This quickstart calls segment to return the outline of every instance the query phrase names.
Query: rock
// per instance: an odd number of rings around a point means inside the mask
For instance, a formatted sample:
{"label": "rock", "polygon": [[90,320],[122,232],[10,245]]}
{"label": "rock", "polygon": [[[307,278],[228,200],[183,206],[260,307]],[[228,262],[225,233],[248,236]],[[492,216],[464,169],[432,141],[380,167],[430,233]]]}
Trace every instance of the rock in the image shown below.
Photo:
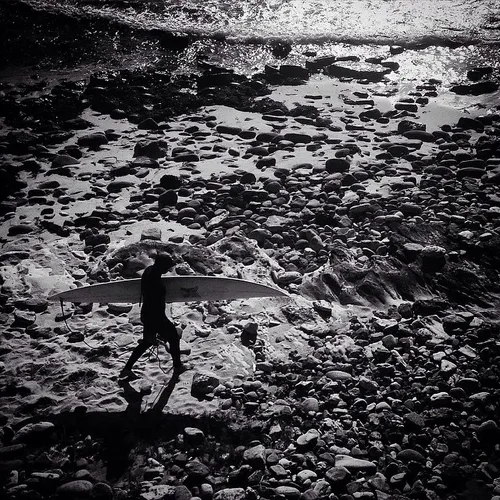
{"label": "rock", "polygon": [[189,445],[195,446],[203,443],[205,439],[205,436],[202,430],[196,428],[190,427],[186,427],[184,430],[184,441]]}
{"label": "rock", "polygon": [[444,359],[442,359],[440,369],[443,374],[443,375],[448,376],[452,375],[457,369],[458,368],[456,364],[448,360]]}
{"label": "rock", "polygon": [[36,314],[30,311],[16,310],[14,313],[14,319],[13,326],[25,328],[35,323],[36,319]]}
{"label": "rock", "polygon": [[186,472],[190,481],[200,481],[206,478],[210,474],[210,470],[208,467],[197,460],[192,460],[187,463],[185,467]]}
{"label": "rock", "polygon": [[426,126],[425,124],[412,121],[408,120],[401,120],[398,124],[398,131],[400,134],[404,134],[411,131],[414,132],[414,131],[418,131],[422,132],[426,130]]}
{"label": "rock", "polygon": [[335,456],[335,467],[344,467],[348,470],[353,473],[361,472],[369,475],[371,474],[375,474],[377,467],[375,463],[365,460],[359,459],[346,455],[339,454]]}
{"label": "rock", "polygon": [[36,229],[33,225],[29,224],[15,224],[11,226],[10,226],[8,231],[8,235],[11,236],[15,236],[33,233]]}
{"label": "rock", "polygon": [[326,161],[326,169],[328,173],[341,173],[348,172],[350,167],[350,163],[346,160],[341,158],[333,158]]}
{"label": "rock", "polygon": [[476,433],[477,437],[479,441],[482,445],[494,445],[500,442],[500,430],[496,422],[492,420],[487,420],[489,421],[484,422],[477,428]]}
{"label": "rock", "polygon": [[167,191],[161,194],[158,199],[158,207],[160,210],[167,207],[172,207],[176,205],[178,201],[178,197],[177,193],[173,190],[167,190]]}
{"label": "rock", "polygon": [[337,370],[331,370],[326,373],[325,376],[330,379],[334,381],[349,381],[353,379],[352,375],[346,372],[341,371]]}
{"label": "rock", "polygon": [[335,488],[341,489],[349,482],[351,478],[351,473],[346,467],[337,465],[329,469],[328,469],[325,475],[326,480]]}
{"label": "rock", "polygon": [[50,422],[41,422],[29,424],[21,428],[14,436],[12,440],[12,444],[25,443],[27,444],[45,442],[51,436],[55,429],[55,425]]}
{"label": "rock", "polygon": [[306,81],[309,77],[309,70],[300,66],[295,65],[291,65],[285,64],[287,65],[281,65],[279,69],[279,73],[283,76],[287,78],[298,78]]}
{"label": "rock", "polygon": [[97,500],[113,500],[114,496],[113,488],[106,483],[100,482],[95,484],[94,483],[91,493],[91,498]]}
{"label": "rock", "polygon": [[223,125],[219,125],[216,127],[216,131],[221,134],[232,135],[237,135],[241,134],[242,130],[242,128],[238,127],[234,127]]}
{"label": "rock", "polygon": [[150,483],[146,483],[143,488],[139,496],[139,500],[161,500],[173,498],[175,491],[175,487],[173,486],[163,484],[155,485]]}
{"label": "rock", "polygon": [[301,493],[299,489],[291,486],[278,486],[275,490],[276,495],[278,495],[278,498],[282,496],[286,498],[287,499],[295,500],[299,500],[301,497]]}
{"label": "rock", "polygon": [[490,81],[483,81],[475,84],[467,85],[457,85],[450,88],[450,91],[455,93],[459,95],[475,95],[475,96],[484,94],[491,93],[498,91],[499,86],[496,82]]}
{"label": "rock", "polygon": [[203,372],[197,372],[194,376],[192,381],[191,390],[191,395],[196,398],[201,400],[203,399],[213,392],[213,390],[220,384],[218,377],[211,373]]}
{"label": "rock", "polygon": [[104,132],[97,132],[83,136],[78,139],[78,145],[92,149],[97,149],[103,145],[108,144],[108,139]]}
{"label": "rock", "polygon": [[64,484],[58,487],[56,491],[60,497],[72,499],[79,498],[85,498],[90,497],[91,492],[93,488],[93,484],[89,481],[85,480],[76,480]]}
{"label": "rock", "polygon": [[227,488],[218,491],[214,495],[213,500],[246,500],[246,494],[245,489],[241,488]]}
{"label": "rock", "polygon": [[310,449],[314,447],[317,443],[320,437],[320,433],[315,429],[309,429],[306,433],[299,436],[296,442],[298,447],[301,449]]}
{"label": "rock", "polygon": [[148,141],[140,141],[135,145],[134,150],[134,157],[144,157],[156,159],[164,157],[167,155],[167,143],[163,142],[155,141]]}
{"label": "rock", "polygon": [[298,284],[302,283],[303,276],[300,272],[296,271],[288,271],[290,272],[285,272],[278,275],[275,279],[276,283],[280,286],[286,286],[292,284]]}
{"label": "rock", "polygon": [[155,120],[151,118],[148,118],[142,121],[137,125],[139,129],[150,130],[155,130],[159,129],[158,124]]}
{"label": "rock", "polygon": [[57,155],[53,158],[51,166],[51,168],[58,168],[67,166],[72,165],[77,165],[80,163],[79,160],[71,156],[62,154],[64,155]]}
{"label": "rock", "polygon": [[469,323],[465,318],[459,315],[455,314],[445,316],[442,320],[442,325],[445,332],[449,334],[457,333],[465,331],[468,327]]}
{"label": "rock", "polygon": [[136,183],[131,181],[119,180],[115,180],[110,182],[107,186],[107,191],[110,193],[118,193],[124,189],[136,186]]}
{"label": "rock", "polygon": [[425,428],[425,420],[423,416],[414,412],[411,412],[403,416],[405,427],[410,431],[418,432]]}
{"label": "rock", "polygon": [[397,459],[402,461],[403,462],[407,463],[411,461],[419,462],[424,464],[426,460],[424,456],[420,453],[415,450],[411,449],[406,449],[404,450],[403,450],[397,454]]}
{"label": "rock", "polygon": [[191,492],[188,487],[184,485],[180,485],[175,487],[173,500],[190,500],[193,496]]}
{"label": "rock", "polygon": [[310,143],[312,140],[311,136],[307,134],[301,133],[288,133],[284,135],[284,140],[292,142],[295,144],[302,143]]}
{"label": "rock", "polygon": [[265,447],[262,445],[258,445],[244,451],[243,457],[243,461],[249,464],[255,469],[264,469],[266,461],[265,452]]}
{"label": "rock", "polygon": [[319,406],[319,402],[317,398],[313,397],[309,397],[304,400],[300,405],[301,409],[305,412],[318,412],[320,407]]}

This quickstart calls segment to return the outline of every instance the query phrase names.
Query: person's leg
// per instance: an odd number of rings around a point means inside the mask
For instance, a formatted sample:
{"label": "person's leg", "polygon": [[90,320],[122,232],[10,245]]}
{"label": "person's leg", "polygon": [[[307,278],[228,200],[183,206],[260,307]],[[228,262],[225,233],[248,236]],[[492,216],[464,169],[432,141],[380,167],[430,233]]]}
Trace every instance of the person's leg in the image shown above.
{"label": "person's leg", "polygon": [[139,359],[147,350],[152,345],[141,339],[138,344],[134,349],[124,368],[124,369],[128,370],[132,370],[134,365]]}
{"label": "person's leg", "polygon": [[178,370],[183,366],[181,361],[180,346],[180,339],[174,324],[167,318],[165,318],[162,330],[159,333],[160,338],[169,345],[169,349],[173,362],[174,370]]}
{"label": "person's leg", "polygon": [[143,331],[143,338],[139,341],[137,345],[132,352],[121,373],[122,376],[133,377],[137,377],[132,371],[133,366],[148,349],[155,343],[156,335],[155,328],[151,325],[145,324]]}

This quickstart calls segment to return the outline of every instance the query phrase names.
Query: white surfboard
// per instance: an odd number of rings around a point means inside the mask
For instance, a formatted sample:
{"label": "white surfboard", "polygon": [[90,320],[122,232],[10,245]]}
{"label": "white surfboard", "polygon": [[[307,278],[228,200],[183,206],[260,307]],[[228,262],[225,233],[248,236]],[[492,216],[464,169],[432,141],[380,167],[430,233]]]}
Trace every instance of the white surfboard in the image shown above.
{"label": "white surfboard", "polygon": [[[270,297],[277,296],[287,297],[287,294],[276,288],[241,279],[224,277],[204,276],[171,276],[162,278],[166,286],[166,302],[185,302],[241,299],[255,297]],[[52,301],[62,301],[82,303],[139,303],[141,296],[141,278],[134,279],[120,280],[90,285],[64,291],[47,298]]]}

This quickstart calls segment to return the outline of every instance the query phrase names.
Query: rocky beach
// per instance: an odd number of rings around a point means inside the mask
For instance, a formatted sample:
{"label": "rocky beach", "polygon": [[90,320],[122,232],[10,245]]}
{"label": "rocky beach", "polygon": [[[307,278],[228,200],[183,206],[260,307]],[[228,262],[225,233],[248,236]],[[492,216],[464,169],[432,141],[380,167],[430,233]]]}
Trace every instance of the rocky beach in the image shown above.
{"label": "rocky beach", "polygon": [[[400,45],[378,46],[376,56],[366,57],[342,47],[329,54],[276,42],[265,46],[267,61],[251,74],[199,59],[195,72],[178,72],[158,63],[130,69],[70,70],[36,68],[5,70],[0,85],[0,399],[0,492],[5,499],[242,500],[455,500],[500,498],[500,313],[500,76],[498,63],[468,66],[452,82],[422,69],[420,78],[407,78],[427,49],[411,52]],[[190,369],[173,379],[170,356],[160,344],[136,364],[140,379],[124,383],[117,376],[142,332],[139,304],[59,304],[46,300],[53,293],[83,285],[138,277],[160,251],[168,251],[176,261],[174,274],[237,277],[280,288],[289,297],[167,304],[167,313],[178,324],[183,359]],[[177,52],[193,41],[169,38],[168,45]]]}

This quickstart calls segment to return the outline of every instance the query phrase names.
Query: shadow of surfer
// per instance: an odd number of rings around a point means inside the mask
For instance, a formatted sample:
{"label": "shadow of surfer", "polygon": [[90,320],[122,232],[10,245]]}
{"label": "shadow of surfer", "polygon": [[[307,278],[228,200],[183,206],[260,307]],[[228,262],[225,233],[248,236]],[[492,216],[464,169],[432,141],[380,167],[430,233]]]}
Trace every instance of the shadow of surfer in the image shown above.
{"label": "shadow of surfer", "polygon": [[141,278],[141,320],[143,324],[143,337],[135,348],[120,374],[120,379],[135,379],[139,377],[132,371],[133,366],[147,350],[158,345],[158,341],[166,343],[169,347],[169,351],[173,361],[173,378],[177,377],[187,369],[181,362],[180,339],[175,326],[166,316],[165,309],[166,288],[161,276],[174,266],[174,260],[167,254],[160,253],[156,256],[154,264],[145,269]]}

